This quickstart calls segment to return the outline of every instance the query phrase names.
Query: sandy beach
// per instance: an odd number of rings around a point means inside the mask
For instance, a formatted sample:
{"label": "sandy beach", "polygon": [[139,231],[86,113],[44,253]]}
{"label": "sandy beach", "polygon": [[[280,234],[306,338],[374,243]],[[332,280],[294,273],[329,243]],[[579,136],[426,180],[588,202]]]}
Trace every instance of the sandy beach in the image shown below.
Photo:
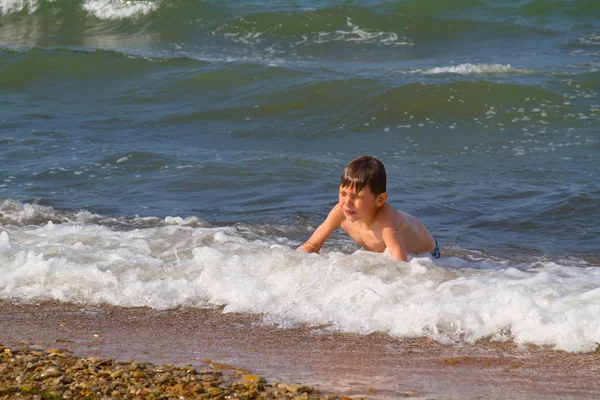
{"label": "sandy beach", "polygon": [[190,365],[206,369],[208,360],[240,366],[271,381],[300,383],[317,388],[323,393],[334,393],[346,396],[380,399],[411,397],[437,399],[499,398],[515,398],[593,399],[600,397],[600,382],[596,379],[600,371],[600,353],[575,354],[532,347],[520,347],[510,343],[488,343],[443,345],[426,339],[397,339],[384,334],[358,335],[303,328],[285,329],[263,325],[259,317],[246,314],[224,314],[218,309],[179,309],[162,311],[146,308],[123,308],[111,306],[91,306],[54,302],[19,304],[4,300],[0,304],[0,345],[11,346],[27,343],[56,348],[66,348],[78,356],[108,358],[116,360],[141,360],[158,364]]}

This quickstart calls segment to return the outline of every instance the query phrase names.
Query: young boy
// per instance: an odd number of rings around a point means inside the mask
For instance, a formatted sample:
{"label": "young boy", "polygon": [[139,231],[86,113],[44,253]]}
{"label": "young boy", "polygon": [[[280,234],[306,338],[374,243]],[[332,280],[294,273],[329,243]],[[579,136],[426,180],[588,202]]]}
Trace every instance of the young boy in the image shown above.
{"label": "young boy", "polygon": [[397,210],[386,202],[387,198],[386,189],[386,172],[382,163],[374,157],[362,156],[353,160],[345,167],[341,176],[341,184],[339,190],[339,201],[333,208],[326,219],[300,248],[307,253],[318,252],[330,235],[340,226],[357,244],[370,251],[382,252],[388,249],[391,256],[398,260],[407,261],[407,254],[416,254],[429,253],[435,258],[440,258],[439,246],[425,226],[409,213]]}

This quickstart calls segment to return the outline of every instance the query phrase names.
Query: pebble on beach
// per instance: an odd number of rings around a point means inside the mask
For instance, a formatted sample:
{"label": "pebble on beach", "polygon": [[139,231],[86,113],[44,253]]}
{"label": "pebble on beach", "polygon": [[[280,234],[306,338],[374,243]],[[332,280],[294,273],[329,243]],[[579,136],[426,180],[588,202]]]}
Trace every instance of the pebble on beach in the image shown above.
{"label": "pebble on beach", "polygon": [[218,363],[211,363],[210,368],[198,371],[190,366],[158,365],[137,361],[118,361],[94,357],[85,358],[75,356],[66,349],[49,349],[35,345],[16,346],[11,348],[0,345],[0,399],[20,398],[43,399],[74,399],[78,398],[117,399],[248,399],[296,399],[331,400],[347,398],[345,396],[322,394],[315,388],[298,384],[268,383],[262,376],[251,374],[247,369]]}

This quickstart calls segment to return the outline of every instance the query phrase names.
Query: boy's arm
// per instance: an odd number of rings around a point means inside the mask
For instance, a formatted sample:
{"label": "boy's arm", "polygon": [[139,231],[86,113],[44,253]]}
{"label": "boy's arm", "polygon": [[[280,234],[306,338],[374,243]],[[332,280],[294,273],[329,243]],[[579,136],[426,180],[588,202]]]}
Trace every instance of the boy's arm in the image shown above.
{"label": "boy's arm", "polygon": [[385,226],[382,231],[382,237],[386,246],[389,250],[391,256],[397,260],[407,261],[407,254],[404,241],[402,235],[401,231],[393,228],[393,226]]}
{"label": "boy's arm", "polygon": [[343,213],[338,204],[336,204],[330,212],[326,219],[315,231],[311,236],[299,249],[307,253],[311,253],[313,252],[318,253],[320,249],[328,238],[341,224],[344,217]]}

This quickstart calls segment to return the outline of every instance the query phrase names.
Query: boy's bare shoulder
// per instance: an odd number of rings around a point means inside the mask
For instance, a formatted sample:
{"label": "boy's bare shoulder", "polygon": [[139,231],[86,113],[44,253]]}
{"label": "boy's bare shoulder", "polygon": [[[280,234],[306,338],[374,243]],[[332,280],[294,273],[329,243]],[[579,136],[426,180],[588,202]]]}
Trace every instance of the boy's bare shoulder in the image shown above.
{"label": "boy's bare shoulder", "polygon": [[380,224],[385,227],[389,226],[395,229],[404,223],[404,217],[402,216],[402,212],[396,209],[391,205],[389,203],[385,203],[380,212],[379,219]]}
{"label": "boy's bare shoulder", "polygon": [[340,226],[342,222],[344,219],[344,214],[342,209],[339,204],[335,204],[337,205],[334,205],[329,214],[326,220],[338,226]]}

